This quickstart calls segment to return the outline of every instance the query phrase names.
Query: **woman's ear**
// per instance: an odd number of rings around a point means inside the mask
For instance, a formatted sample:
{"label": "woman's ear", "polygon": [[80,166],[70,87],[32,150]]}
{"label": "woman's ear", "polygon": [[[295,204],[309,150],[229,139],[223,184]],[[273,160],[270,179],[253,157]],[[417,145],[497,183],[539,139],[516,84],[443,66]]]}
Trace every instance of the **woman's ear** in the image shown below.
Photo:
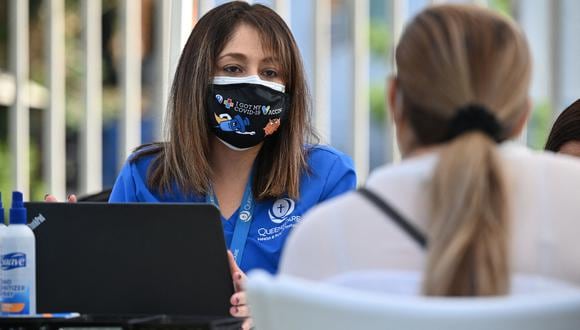
{"label": "woman's ear", "polygon": [[398,127],[404,125],[403,103],[402,99],[402,95],[399,89],[398,81],[396,77],[390,78],[389,85],[387,95],[388,100],[387,100],[391,117],[394,123]]}
{"label": "woman's ear", "polygon": [[404,156],[409,149],[411,138],[409,134],[403,112],[402,95],[399,89],[396,77],[390,79],[388,86],[388,90],[386,94],[387,101],[390,114],[395,127],[397,143],[402,156]]}
{"label": "woman's ear", "polygon": [[391,77],[387,85],[387,90],[386,95],[388,107],[389,112],[395,124],[398,124],[400,120],[400,109],[398,109],[397,99],[398,87],[397,81],[396,77]]}
{"label": "woman's ear", "polygon": [[521,135],[523,131],[526,127],[526,125],[531,114],[532,108],[532,102],[530,97],[528,96],[526,100],[525,109],[520,116],[510,135],[510,138],[516,137]]}

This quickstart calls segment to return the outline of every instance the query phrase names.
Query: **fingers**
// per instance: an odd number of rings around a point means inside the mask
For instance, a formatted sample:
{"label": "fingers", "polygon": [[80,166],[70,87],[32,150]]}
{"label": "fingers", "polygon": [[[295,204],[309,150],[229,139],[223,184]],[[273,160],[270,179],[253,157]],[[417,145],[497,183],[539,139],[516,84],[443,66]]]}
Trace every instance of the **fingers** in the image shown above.
{"label": "fingers", "polygon": [[[230,309],[230,314],[235,317],[249,317],[250,315],[249,309],[247,303],[247,298],[246,293],[244,290],[244,284],[246,277],[244,273],[238,266],[233,257],[233,254],[228,250],[228,258],[230,265],[230,269],[232,272],[232,276],[236,293],[234,293],[230,299],[232,306]],[[253,326],[251,320],[245,320],[242,329],[249,329]]]}
{"label": "fingers", "polygon": [[244,273],[240,271],[233,274],[232,273],[234,283],[235,291],[237,292],[241,292],[245,290],[245,285],[246,277]]}
{"label": "fingers", "polygon": [[228,259],[230,267],[231,274],[234,282],[234,287],[236,292],[243,291],[245,280],[246,282],[246,276],[244,272],[239,268],[234,258],[232,253],[228,249]]}
{"label": "fingers", "polygon": [[235,317],[247,317],[247,319],[243,322],[242,327],[243,330],[251,330],[253,323],[249,317],[250,313],[249,308],[247,304],[246,292],[244,290],[244,283],[246,279],[245,273],[241,270],[237,264],[231,251],[228,251],[228,259],[236,293],[234,293],[230,299],[232,306],[230,309],[230,314]]}
{"label": "fingers", "polygon": [[229,249],[227,252],[229,265],[232,276],[233,276],[235,272],[241,271],[238,266],[232,253]]}
{"label": "fingers", "polygon": [[241,305],[239,306],[232,306],[230,309],[230,314],[235,317],[249,317],[250,313],[249,310],[248,305]]}
{"label": "fingers", "polygon": [[251,318],[247,318],[243,323],[241,329],[244,330],[248,330],[252,329],[253,325],[253,320]]}
{"label": "fingers", "polygon": [[44,201],[47,202],[58,202],[58,201],[55,196],[54,196],[50,194],[46,194],[44,197]]}
{"label": "fingers", "polygon": [[232,305],[233,306],[246,305],[247,303],[247,298],[246,293],[245,291],[241,291],[236,293],[231,296],[230,302]]}
{"label": "fingers", "polygon": [[229,265],[231,274],[234,284],[234,289],[237,293],[240,289],[236,280],[242,279],[241,278],[240,270],[236,263],[232,253],[228,250],[227,252]]}
{"label": "fingers", "polygon": [[[46,194],[44,197],[44,201],[47,202],[58,202],[57,198],[53,195],[49,194]],[[72,203],[76,203],[77,202],[77,198],[76,195],[72,194],[67,196],[67,201]]]}

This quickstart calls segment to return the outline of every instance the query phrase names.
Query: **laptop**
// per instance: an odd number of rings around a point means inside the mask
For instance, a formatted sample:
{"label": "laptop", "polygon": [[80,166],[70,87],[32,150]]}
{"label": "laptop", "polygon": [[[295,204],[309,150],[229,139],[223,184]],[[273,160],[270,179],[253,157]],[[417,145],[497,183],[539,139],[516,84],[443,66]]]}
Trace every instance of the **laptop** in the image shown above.
{"label": "laptop", "polygon": [[218,208],[208,204],[157,204],[137,203],[119,204],[97,203],[59,203],[27,202],[29,224],[34,230],[36,238],[37,288],[37,309],[40,313],[73,312],[92,314],[151,314],[229,316],[230,298],[234,291]]}

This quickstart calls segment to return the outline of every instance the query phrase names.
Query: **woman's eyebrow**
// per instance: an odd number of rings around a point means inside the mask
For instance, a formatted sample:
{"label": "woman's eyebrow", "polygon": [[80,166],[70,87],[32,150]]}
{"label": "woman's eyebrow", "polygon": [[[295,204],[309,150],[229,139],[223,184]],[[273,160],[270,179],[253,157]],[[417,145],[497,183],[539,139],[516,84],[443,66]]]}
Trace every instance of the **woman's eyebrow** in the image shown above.
{"label": "woman's eyebrow", "polygon": [[261,62],[267,64],[280,65],[280,61],[276,58],[272,57],[263,58]]}
{"label": "woman's eyebrow", "polygon": [[228,57],[230,57],[237,60],[244,61],[248,58],[243,54],[241,53],[235,53],[231,52],[233,53],[227,53],[222,55],[218,57],[218,61]]}

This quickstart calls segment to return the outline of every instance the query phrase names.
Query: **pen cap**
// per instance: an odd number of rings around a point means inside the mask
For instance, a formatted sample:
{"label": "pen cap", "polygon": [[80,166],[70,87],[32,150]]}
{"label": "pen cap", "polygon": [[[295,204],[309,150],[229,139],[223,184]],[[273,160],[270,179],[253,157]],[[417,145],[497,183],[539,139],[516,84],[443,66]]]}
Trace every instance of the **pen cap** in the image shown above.
{"label": "pen cap", "polygon": [[22,193],[18,191],[14,191],[12,195],[12,205],[10,209],[10,224],[26,224],[26,209],[24,208],[23,197]]}

